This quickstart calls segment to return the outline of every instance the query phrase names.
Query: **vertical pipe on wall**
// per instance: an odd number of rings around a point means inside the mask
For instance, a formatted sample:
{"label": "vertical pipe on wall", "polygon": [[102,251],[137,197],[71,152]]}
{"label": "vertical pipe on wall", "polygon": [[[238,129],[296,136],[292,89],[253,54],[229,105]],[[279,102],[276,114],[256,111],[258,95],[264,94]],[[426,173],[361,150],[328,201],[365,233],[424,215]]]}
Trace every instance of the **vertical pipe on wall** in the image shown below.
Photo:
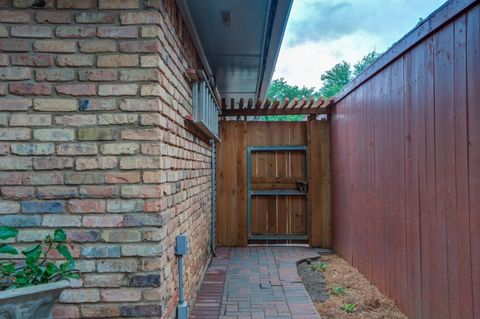
{"label": "vertical pipe on wall", "polygon": [[213,256],[216,256],[215,233],[215,194],[216,196],[215,189],[215,142],[212,138],[210,141],[211,147],[211,247]]}

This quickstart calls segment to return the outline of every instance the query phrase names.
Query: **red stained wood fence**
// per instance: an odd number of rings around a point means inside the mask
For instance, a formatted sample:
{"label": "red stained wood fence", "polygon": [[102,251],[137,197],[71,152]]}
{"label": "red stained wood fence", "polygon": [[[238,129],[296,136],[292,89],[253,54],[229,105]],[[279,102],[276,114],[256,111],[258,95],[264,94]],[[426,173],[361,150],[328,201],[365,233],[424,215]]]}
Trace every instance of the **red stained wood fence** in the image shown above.
{"label": "red stained wood fence", "polygon": [[338,254],[356,267],[384,292],[393,299],[410,318],[480,318],[480,8],[479,1],[450,1],[416,30],[405,37],[381,59],[334,98],[336,103],[331,116],[331,139],[333,236],[334,247]]}

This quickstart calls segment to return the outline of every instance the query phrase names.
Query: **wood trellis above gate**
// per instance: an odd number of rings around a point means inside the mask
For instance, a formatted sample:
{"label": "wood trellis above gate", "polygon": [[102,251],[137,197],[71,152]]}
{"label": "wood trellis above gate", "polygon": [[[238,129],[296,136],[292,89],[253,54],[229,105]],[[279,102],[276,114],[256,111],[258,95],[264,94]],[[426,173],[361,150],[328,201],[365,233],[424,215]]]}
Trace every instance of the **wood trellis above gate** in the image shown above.
{"label": "wood trellis above gate", "polygon": [[276,99],[272,101],[268,99],[262,102],[261,100],[254,101],[252,98],[245,102],[243,98],[240,98],[237,102],[233,99],[228,100],[222,98],[221,105],[221,116],[252,116],[275,115],[316,115],[329,113],[331,106],[334,104],[333,99],[320,99],[316,100],[312,98],[310,99],[298,99],[296,98],[290,101],[287,97],[283,102]]}

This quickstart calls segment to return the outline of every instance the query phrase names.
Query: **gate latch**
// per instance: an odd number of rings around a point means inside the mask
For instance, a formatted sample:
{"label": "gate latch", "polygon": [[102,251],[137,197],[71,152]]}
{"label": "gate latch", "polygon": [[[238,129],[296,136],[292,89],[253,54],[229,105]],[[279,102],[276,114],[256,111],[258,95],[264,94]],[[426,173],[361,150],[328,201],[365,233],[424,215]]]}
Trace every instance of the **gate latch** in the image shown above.
{"label": "gate latch", "polygon": [[297,180],[296,183],[297,190],[301,191],[302,192],[307,192],[308,190],[308,182],[305,180]]}

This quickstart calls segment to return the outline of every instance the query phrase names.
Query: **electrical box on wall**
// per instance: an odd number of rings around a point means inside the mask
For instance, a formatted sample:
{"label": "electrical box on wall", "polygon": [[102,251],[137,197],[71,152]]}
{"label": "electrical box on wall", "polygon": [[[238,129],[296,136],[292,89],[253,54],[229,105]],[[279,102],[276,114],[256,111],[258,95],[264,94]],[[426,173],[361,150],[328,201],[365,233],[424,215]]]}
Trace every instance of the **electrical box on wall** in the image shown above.
{"label": "electrical box on wall", "polygon": [[178,255],[185,255],[189,254],[189,241],[187,236],[185,235],[177,235],[176,238],[175,254]]}

